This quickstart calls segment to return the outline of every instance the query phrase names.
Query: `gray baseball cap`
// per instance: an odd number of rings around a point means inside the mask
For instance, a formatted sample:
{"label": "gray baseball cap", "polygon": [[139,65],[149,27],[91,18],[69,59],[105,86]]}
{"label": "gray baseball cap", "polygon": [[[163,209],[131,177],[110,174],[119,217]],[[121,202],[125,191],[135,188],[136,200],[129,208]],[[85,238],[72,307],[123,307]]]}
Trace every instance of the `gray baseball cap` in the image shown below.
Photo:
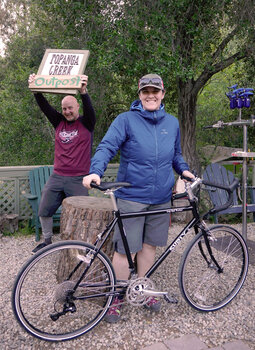
{"label": "gray baseball cap", "polygon": [[140,90],[146,87],[153,87],[164,91],[164,87],[162,78],[159,75],[155,74],[147,74],[140,79],[138,85],[138,92],[139,94]]}

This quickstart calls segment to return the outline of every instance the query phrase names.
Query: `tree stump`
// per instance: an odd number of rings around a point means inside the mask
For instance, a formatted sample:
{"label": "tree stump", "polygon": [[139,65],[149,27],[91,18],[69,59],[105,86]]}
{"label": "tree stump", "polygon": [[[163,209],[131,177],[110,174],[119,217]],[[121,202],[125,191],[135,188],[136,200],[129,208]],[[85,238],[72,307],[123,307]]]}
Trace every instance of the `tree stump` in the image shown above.
{"label": "tree stump", "polygon": [[[193,216],[192,211],[187,211],[185,212],[176,212],[171,214],[171,222],[183,223],[187,223],[191,220]],[[177,194],[184,193],[186,191],[184,179],[183,181],[180,176],[176,179],[175,184],[173,189],[173,193]],[[177,207],[188,206],[190,205],[188,198],[178,198],[180,199],[175,199],[173,202],[173,207]]]}
{"label": "tree stump", "polygon": [[[178,212],[172,213],[171,220],[174,223],[187,223],[192,219],[193,215],[191,209],[190,211],[182,212]],[[186,206],[190,205],[190,204],[189,200],[184,198],[185,199],[177,199],[173,201],[173,207],[177,207]]]}
{"label": "tree stump", "polygon": [[[77,240],[84,241],[91,244],[94,244],[98,234],[103,231],[106,226],[113,217],[112,201],[108,198],[101,198],[86,196],[67,197],[62,203],[62,207],[60,225],[60,235],[62,240]],[[73,259],[63,254],[58,264],[58,280],[61,281],[63,276],[71,269],[70,263]],[[104,244],[103,250],[109,258],[112,258],[114,250],[112,240],[112,232],[110,236]]]}
{"label": "tree stump", "polygon": [[0,235],[5,231],[12,233],[16,232],[18,229],[18,214],[2,214],[4,215],[0,215]]}

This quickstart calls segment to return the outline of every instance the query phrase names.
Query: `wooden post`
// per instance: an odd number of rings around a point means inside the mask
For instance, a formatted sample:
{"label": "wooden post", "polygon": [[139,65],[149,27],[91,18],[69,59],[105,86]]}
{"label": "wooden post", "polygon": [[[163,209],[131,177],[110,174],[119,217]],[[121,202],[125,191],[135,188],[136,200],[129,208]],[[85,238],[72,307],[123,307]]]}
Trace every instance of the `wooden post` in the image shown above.
{"label": "wooden post", "polygon": [[[193,215],[191,209],[190,211],[182,212],[178,212],[172,213],[171,218],[171,222],[174,223],[187,223],[192,219]],[[188,199],[183,198],[181,199],[177,199],[173,201],[173,207],[176,207],[187,206],[190,204]]]}

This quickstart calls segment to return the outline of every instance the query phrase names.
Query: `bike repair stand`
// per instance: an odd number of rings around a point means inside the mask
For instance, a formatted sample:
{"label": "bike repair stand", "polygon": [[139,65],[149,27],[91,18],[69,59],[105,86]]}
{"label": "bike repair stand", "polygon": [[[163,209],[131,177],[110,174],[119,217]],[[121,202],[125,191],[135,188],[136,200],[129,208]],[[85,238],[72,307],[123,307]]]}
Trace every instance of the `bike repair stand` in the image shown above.
{"label": "bike repair stand", "polygon": [[248,145],[247,126],[255,126],[255,116],[251,116],[250,120],[242,120],[241,116],[243,107],[250,108],[250,98],[253,94],[253,89],[249,88],[242,88],[236,89],[237,83],[229,88],[229,92],[226,94],[230,101],[230,108],[232,109],[239,108],[239,115],[236,121],[232,122],[225,123],[221,120],[214,124],[205,128],[222,128],[226,126],[234,126],[243,127],[243,151],[237,151],[230,154],[234,157],[239,157],[243,158],[242,165],[243,163],[242,176],[242,192],[243,196],[242,201],[242,234],[244,239],[247,240],[247,189],[248,167],[248,158],[252,158],[255,157],[255,152],[248,152]]}

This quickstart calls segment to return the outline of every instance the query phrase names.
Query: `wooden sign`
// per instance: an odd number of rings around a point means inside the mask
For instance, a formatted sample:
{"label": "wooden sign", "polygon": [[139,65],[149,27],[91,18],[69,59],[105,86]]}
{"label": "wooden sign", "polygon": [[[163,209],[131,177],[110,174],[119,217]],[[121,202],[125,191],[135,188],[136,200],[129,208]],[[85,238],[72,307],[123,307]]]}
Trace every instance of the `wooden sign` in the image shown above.
{"label": "wooden sign", "polygon": [[80,82],[80,77],[84,72],[88,60],[89,54],[89,50],[83,50],[47,49],[45,53],[37,73],[36,77],[36,81],[29,87],[31,91],[55,93],[66,94],[76,94],[81,84],[76,85],[79,80]]}
{"label": "wooden sign", "polygon": [[43,75],[36,75],[34,81],[28,85],[31,90],[37,91],[41,91],[43,89],[77,89],[81,87],[81,79],[82,75],[75,75],[77,76],[69,75],[61,75],[55,76],[47,75],[49,76]]}

